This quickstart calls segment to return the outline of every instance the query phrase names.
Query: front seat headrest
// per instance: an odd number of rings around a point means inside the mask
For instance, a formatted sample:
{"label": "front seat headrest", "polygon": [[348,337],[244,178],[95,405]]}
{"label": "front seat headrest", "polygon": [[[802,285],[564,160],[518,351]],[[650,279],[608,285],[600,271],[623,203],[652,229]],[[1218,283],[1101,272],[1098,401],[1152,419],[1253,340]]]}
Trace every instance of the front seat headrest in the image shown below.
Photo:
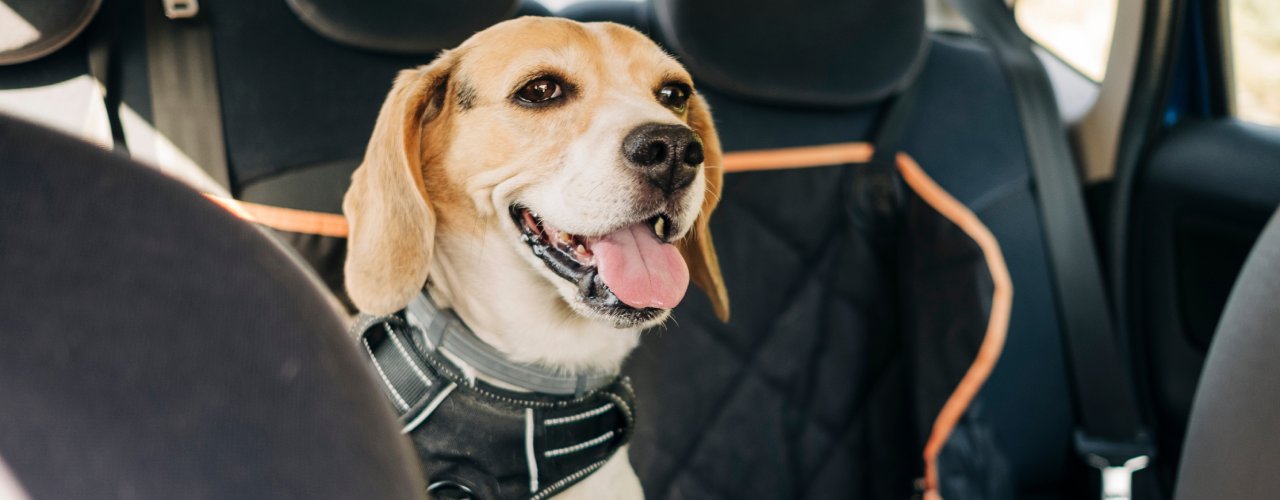
{"label": "front seat headrest", "polygon": [[811,0],[784,2],[773,0],[654,0],[655,27],[661,40],[678,55],[695,77],[716,89],[739,98],[772,104],[822,106],[856,106],[875,102],[901,89],[914,75],[923,58],[926,46],[925,11],[922,0]]}
{"label": "front seat headrest", "polygon": [[0,0],[0,66],[17,64],[37,59],[53,52],[75,39],[88,25],[100,7],[102,0]]}
{"label": "front seat headrest", "polygon": [[286,0],[289,6],[304,24],[330,40],[363,49],[384,52],[416,54],[433,52],[455,46],[476,32],[508,18],[519,9],[519,0],[467,0],[463,2],[423,0]]}

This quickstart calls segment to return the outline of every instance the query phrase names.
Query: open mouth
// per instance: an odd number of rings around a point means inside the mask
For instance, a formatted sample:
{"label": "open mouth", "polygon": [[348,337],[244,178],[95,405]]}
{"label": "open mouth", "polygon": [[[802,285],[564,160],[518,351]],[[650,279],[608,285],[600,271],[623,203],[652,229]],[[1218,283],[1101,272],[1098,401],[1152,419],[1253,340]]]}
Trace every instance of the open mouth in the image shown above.
{"label": "open mouth", "polygon": [[513,204],[509,214],[521,232],[521,238],[536,256],[555,274],[576,286],[579,300],[597,312],[613,317],[619,325],[636,325],[658,317],[664,310],[672,308],[682,299],[688,284],[688,269],[683,259],[669,240],[674,231],[669,217],[663,213],[604,234],[588,236],[569,233],[546,223],[535,211]]}

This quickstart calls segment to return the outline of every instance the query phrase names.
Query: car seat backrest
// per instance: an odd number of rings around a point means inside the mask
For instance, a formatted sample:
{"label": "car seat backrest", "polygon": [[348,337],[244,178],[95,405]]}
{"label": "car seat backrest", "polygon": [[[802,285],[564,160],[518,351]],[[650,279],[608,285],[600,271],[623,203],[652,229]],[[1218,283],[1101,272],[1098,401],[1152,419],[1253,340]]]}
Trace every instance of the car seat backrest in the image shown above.
{"label": "car seat backrest", "polygon": [[234,192],[252,200],[299,209],[337,212],[350,175],[362,157],[379,108],[397,72],[430,62],[438,51],[452,47],[469,35],[519,12],[538,13],[535,4],[523,7],[515,0],[490,0],[461,2],[385,0],[362,2],[327,0],[294,0],[288,1],[224,0],[210,7],[211,25]]}
{"label": "car seat backrest", "polygon": [[20,487],[35,499],[119,497],[139,499],[214,498],[422,499],[424,486],[407,445],[335,307],[289,256],[256,228],[237,219],[196,192],[148,168],[82,142],[14,119],[0,117],[0,276],[0,449],[0,461],[7,465]]}
{"label": "car seat backrest", "polygon": [[1280,461],[1280,442],[1274,438],[1280,415],[1280,371],[1275,368],[1280,355],[1280,267],[1280,212],[1276,212],[1253,248],[1233,288],[1213,339],[1196,393],[1186,436],[1175,494],[1180,499],[1223,498],[1269,498],[1280,488],[1280,477],[1274,472]]}
{"label": "car seat backrest", "polygon": [[520,5],[517,0],[470,0],[464,3],[454,2],[432,2],[416,0],[381,0],[356,3],[344,0],[288,0],[288,5],[302,21],[317,32],[337,42],[371,51],[416,54],[427,54],[459,44],[478,29],[514,15]]}
{"label": "car seat backrest", "polygon": [[836,0],[807,1],[802,4],[769,0],[714,1],[654,0],[654,28],[661,39],[700,80],[736,98],[771,104],[829,107],[866,105],[884,99],[902,88],[922,62],[926,43],[924,5],[922,1],[879,2]]}
{"label": "car seat backrest", "polygon": [[[378,111],[398,71],[429,63],[438,51],[512,14],[546,15],[547,10],[534,2],[495,0],[464,2],[384,0],[357,2],[318,0],[221,0],[203,3],[198,19],[165,21],[178,30],[207,25],[222,127],[218,129],[225,147],[230,194],[242,200],[266,205],[277,214],[279,208],[317,212],[302,214],[308,226],[341,227],[343,231],[301,232],[297,224],[274,224],[288,233],[280,233],[316,268],[336,295],[343,296],[342,262],[345,256],[345,222],[341,220],[341,200],[363,155]],[[120,28],[122,79],[120,93],[127,109],[143,123],[156,121],[151,103],[155,93],[149,77],[148,14],[154,19],[158,3],[147,0],[126,0]]]}

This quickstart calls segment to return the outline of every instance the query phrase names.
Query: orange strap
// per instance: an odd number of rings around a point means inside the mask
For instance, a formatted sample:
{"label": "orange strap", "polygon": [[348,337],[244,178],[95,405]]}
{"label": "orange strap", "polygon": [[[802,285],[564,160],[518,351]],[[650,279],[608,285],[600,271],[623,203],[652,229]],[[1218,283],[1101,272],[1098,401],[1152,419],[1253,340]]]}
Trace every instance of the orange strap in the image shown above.
{"label": "orange strap", "polygon": [[865,141],[814,146],[793,147],[764,150],[749,150],[724,153],[723,158],[725,173],[831,166],[852,163],[864,163],[869,161],[874,151],[874,147]]}
{"label": "orange strap", "polygon": [[205,193],[207,198],[226,209],[239,218],[283,231],[340,238],[345,238],[348,233],[347,221],[342,215],[272,206],[241,201]]}
{"label": "orange strap", "polygon": [[[726,153],[723,157],[723,167],[727,173],[815,167],[867,162],[873,153],[873,147],[864,141],[815,146],[810,146],[762,150],[749,150]],[[208,198],[240,218],[283,231],[340,238],[347,238],[348,230],[347,223],[343,215],[272,206],[236,200],[206,193]]]}
{"label": "orange strap", "polygon": [[1001,354],[1006,340],[1013,295],[1012,281],[998,241],[974,213],[934,182],[910,156],[902,152],[897,156],[898,168],[908,186],[924,201],[967,234],[979,247],[983,254],[994,285],[986,332],[973,362],[936,417],[924,450],[925,472],[925,500],[940,500],[937,458],[958,422],[988,378]]}

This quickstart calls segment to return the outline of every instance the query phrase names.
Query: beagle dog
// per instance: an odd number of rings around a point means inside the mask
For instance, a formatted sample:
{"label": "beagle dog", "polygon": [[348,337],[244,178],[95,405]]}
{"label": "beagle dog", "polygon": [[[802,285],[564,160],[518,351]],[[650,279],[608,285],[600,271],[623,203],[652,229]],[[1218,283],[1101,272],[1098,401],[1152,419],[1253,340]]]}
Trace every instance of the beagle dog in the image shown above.
{"label": "beagle dog", "polygon": [[[350,233],[345,271],[348,294],[364,314],[385,315],[401,310],[425,288],[434,304],[451,309],[482,341],[513,362],[552,368],[563,373],[617,373],[645,329],[662,324],[684,296],[690,279],[706,291],[720,319],[728,317],[728,302],[707,222],[719,199],[722,178],[720,146],[706,102],[695,93],[689,73],[647,37],[630,28],[610,23],[581,23],[555,18],[528,17],[503,22],[479,33],[425,66],[401,72],[382,108],[365,157],[343,202]],[[560,494],[560,498],[641,498],[643,494],[623,448],[589,477]]]}

